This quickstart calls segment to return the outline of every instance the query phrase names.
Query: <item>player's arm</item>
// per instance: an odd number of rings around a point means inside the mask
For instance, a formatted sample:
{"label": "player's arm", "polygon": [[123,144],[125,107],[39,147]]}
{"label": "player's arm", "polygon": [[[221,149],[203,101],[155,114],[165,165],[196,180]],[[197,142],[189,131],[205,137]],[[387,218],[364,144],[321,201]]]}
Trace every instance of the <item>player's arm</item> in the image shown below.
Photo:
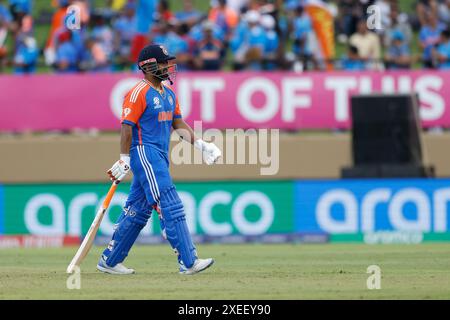
{"label": "player's arm", "polygon": [[182,139],[192,144],[194,144],[195,140],[197,140],[194,133],[193,129],[180,117],[181,118],[177,118],[173,119],[172,126],[174,129]]}
{"label": "player's arm", "polygon": [[183,140],[187,141],[192,144],[198,149],[202,152],[205,162],[210,165],[216,162],[221,156],[221,152],[219,148],[215,144],[206,142],[199,138],[195,137],[195,134],[192,128],[180,117],[175,117],[172,122],[172,126]]}
{"label": "player's arm", "polygon": [[121,155],[128,155],[129,157],[129,152],[131,147],[132,139],[132,126],[128,124],[124,123],[123,122],[121,129],[121,134],[120,147]]}
{"label": "player's arm", "polygon": [[130,149],[132,142],[132,130],[139,120],[144,110],[145,103],[143,99],[143,95],[140,95],[138,89],[132,91],[125,97],[123,107],[121,122],[122,124],[121,128],[120,151],[120,158],[107,172],[112,181],[119,181],[123,180],[130,170]]}

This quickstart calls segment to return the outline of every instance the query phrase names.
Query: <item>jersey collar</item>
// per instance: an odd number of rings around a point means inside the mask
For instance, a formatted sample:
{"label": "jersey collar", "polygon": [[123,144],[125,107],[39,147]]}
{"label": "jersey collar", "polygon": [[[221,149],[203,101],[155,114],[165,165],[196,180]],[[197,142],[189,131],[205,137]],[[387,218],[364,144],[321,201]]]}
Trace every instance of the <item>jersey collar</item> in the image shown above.
{"label": "jersey collar", "polygon": [[155,88],[153,84],[151,82],[144,78],[143,81],[147,84],[152,88],[158,92],[161,96],[165,96],[165,86],[161,83],[162,90],[160,91],[159,89]]}

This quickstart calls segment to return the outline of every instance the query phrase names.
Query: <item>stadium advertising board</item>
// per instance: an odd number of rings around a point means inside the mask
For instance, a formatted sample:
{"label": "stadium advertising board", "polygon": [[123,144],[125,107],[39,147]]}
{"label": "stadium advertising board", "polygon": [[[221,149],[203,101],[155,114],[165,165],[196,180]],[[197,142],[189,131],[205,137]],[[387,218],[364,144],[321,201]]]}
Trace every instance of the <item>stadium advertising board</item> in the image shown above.
{"label": "stadium advertising board", "polygon": [[[393,243],[415,243],[435,241],[450,241],[450,179],[385,179],[381,180],[345,180],[258,182],[215,182],[177,183],[177,189],[185,207],[188,225],[198,241],[251,242],[265,241],[272,242],[321,242],[325,241],[338,242]],[[94,217],[97,205],[101,202],[108,188],[106,184],[50,184],[46,185],[12,185],[0,186],[0,224],[0,229],[4,235],[64,236],[79,237],[86,233]],[[99,239],[107,239],[113,232],[114,224],[126,199],[129,183],[120,184],[109,210],[99,229]],[[161,243],[158,217],[154,211],[151,221],[142,232],[142,243]]]}
{"label": "stadium advertising board", "polygon": [[[450,127],[450,73],[435,71],[396,71],[387,73],[367,72],[344,73],[340,72],[313,73],[254,73],[250,72],[234,73],[179,73],[174,87],[184,116],[191,125],[194,121],[201,120],[204,128],[240,128],[319,129],[349,128],[351,123],[349,103],[351,94],[380,92],[389,93],[405,93],[418,92],[421,101],[420,112],[423,127]],[[117,74],[50,75],[30,75],[25,83],[19,76],[0,76],[0,91],[9,93],[0,97],[0,106],[4,106],[0,120],[0,128],[4,131],[67,129],[78,128],[87,129],[116,130],[120,128],[119,121],[123,97],[136,83],[140,78],[139,74]],[[27,99],[23,99],[23,92],[27,92]]]}
{"label": "stadium advertising board", "polygon": [[[251,236],[265,234],[293,233],[293,182],[237,183],[178,183],[177,189],[184,204],[190,230],[197,235],[224,236],[238,234]],[[49,236],[66,234],[70,236],[80,236],[86,233],[94,217],[97,205],[101,202],[109,186],[102,184],[63,184],[59,185],[8,185],[3,187],[4,193],[3,209],[3,234],[28,234]],[[103,220],[99,230],[99,235],[111,235],[116,220],[126,199],[130,184],[121,184],[113,199],[108,213]],[[159,220],[154,213],[150,223],[143,230],[142,235],[159,234]]]}
{"label": "stadium advertising board", "polygon": [[413,237],[421,233],[448,233],[450,229],[449,213],[450,195],[450,179],[422,179],[392,180],[388,179],[376,180],[360,180],[322,181],[299,181],[295,183],[295,222],[296,230],[300,232],[324,232],[332,235],[349,234],[364,234],[370,237],[366,242],[377,242],[376,236],[383,237],[382,232],[403,232],[402,236],[408,234]]}

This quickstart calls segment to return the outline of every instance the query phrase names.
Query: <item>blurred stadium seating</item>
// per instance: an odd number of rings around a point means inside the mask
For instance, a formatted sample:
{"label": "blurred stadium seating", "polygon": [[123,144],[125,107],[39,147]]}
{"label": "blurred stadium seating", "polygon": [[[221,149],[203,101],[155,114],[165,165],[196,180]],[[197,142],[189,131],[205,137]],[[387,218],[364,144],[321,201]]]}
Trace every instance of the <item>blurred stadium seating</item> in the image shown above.
{"label": "blurred stadium seating", "polygon": [[[450,2],[445,0],[416,1],[378,0],[361,1],[357,0],[312,1],[304,0],[247,0],[211,1],[189,0],[178,1],[158,0],[113,0],[105,1],[83,0],[1,0],[0,5],[0,73],[65,72],[114,72],[134,69],[137,52],[146,43],[152,42],[164,44],[172,53],[178,55],[178,67],[182,70],[292,70],[300,71],[333,69],[354,70],[369,70],[427,68],[446,69],[449,65],[449,38],[446,26],[450,20]],[[365,21],[370,14],[370,5],[377,5],[380,13],[380,30],[367,30]],[[78,11],[67,10],[72,5],[78,6]],[[75,23],[80,28],[70,30],[70,24]]]}

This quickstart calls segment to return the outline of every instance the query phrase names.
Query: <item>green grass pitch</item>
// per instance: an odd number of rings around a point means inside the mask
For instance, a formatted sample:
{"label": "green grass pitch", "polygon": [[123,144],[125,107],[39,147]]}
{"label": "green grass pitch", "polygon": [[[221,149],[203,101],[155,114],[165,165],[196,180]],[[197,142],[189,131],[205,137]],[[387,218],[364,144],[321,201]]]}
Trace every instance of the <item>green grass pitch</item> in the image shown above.
{"label": "green grass pitch", "polygon": [[[96,271],[95,265],[102,248],[94,247],[82,265],[81,274],[81,289],[68,290],[66,286],[67,275],[65,270],[77,248],[51,249],[0,249],[0,299],[220,299],[410,299],[450,299],[450,244],[434,243],[432,244],[409,245],[317,244],[313,245],[297,244],[198,245],[198,252],[203,257],[214,257],[216,261],[212,267],[204,272],[193,276],[184,276],[177,273],[176,259],[169,246],[135,246],[126,261],[126,265],[136,269],[137,274],[129,276],[119,276],[107,275]],[[368,265],[378,265],[381,269],[381,290],[367,290],[366,280],[370,275],[366,273]]]}

